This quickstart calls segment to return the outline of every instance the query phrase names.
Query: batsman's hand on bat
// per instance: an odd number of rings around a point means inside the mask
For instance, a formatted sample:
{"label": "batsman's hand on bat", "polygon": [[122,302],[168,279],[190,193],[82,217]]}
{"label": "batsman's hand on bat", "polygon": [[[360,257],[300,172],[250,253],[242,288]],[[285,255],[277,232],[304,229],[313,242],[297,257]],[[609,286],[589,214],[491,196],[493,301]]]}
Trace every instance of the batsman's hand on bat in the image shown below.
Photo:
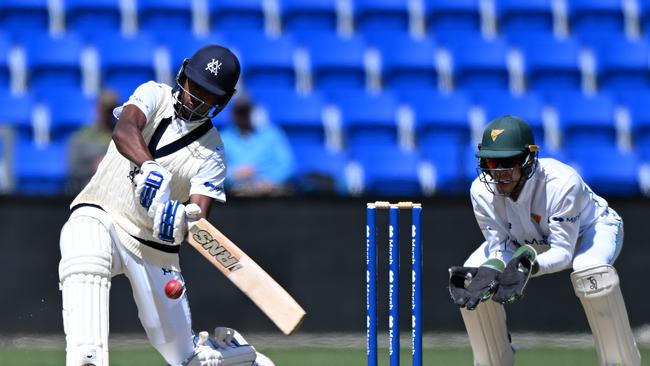
{"label": "batsman's hand on bat", "polygon": [[133,178],[133,182],[136,186],[135,193],[141,206],[148,210],[149,217],[154,218],[158,207],[165,204],[170,198],[170,192],[169,183],[172,177],[171,173],[154,161],[146,161],[141,166],[137,175]]}
{"label": "batsman's hand on bat", "polygon": [[537,254],[534,248],[528,245],[524,245],[517,249],[511,259],[506,266],[504,271],[499,276],[499,287],[493,297],[493,300],[502,304],[511,303],[523,297],[523,292],[531,275],[537,271],[536,258]]}
{"label": "batsman's hand on bat", "polygon": [[186,206],[175,200],[170,200],[162,205],[158,205],[154,218],[153,231],[153,235],[164,241],[179,245],[185,238],[187,234],[189,226],[192,222],[199,219],[202,211],[199,205],[192,203]]}
{"label": "batsman's hand on bat", "polygon": [[499,285],[498,278],[499,274],[504,270],[505,264],[502,260],[495,258],[491,258],[479,267],[470,267],[454,266],[449,269],[450,276],[449,285],[449,289],[452,300],[461,307],[465,307],[469,310],[474,310],[481,301],[486,301],[496,292]]}

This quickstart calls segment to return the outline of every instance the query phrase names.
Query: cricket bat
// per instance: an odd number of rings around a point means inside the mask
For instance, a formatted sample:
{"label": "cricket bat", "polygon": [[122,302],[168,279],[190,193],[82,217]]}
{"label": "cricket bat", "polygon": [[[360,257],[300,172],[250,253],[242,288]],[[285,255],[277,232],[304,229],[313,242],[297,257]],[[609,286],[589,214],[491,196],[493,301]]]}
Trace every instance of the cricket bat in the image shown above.
{"label": "cricket bat", "polygon": [[285,289],[280,286],[271,276],[229,239],[205,219],[202,218],[190,224],[187,240],[191,245],[218,269],[253,301],[275,324],[284,334],[290,335],[300,326],[306,314],[304,310]]}

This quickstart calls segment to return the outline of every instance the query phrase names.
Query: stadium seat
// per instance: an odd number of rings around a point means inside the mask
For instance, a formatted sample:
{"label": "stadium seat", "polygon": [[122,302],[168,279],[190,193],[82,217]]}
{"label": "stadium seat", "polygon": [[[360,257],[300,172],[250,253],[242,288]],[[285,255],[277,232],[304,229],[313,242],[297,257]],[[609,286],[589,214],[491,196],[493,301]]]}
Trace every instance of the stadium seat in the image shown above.
{"label": "stadium seat", "polygon": [[81,88],[82,84],[81,58],[82,48],[82,41],[73,35],[69,35],[53,37],[44,34],[42,35],[25,39],[24,44],[29,81],[29,87],[34,92],[41,90],[55,87],[60,88]]}
{"label": "stadium seat", "polygon": [[529,0],[525,1],[517,0],[501,0],[495,2],[495,9],[497,17],[498,27],[501,33],[507,35],[520,32],[528,32],[535,31],[553,33],[553,27],[552,0]]}
{"label": "stadium seat", "polygon": [[262,88],[291,88],[295,87],[296,81],[296,75],[294,67],[294,45],[291,39],[288,37],[269,38],[260,32],[239,32],[236,38],[226,35],[226,44],[236,48],[242,67],[243,76],[242,80],[247,88],[253,89]]}
{"label": "stadium seat", "polygon": [[572,0],[567,2],[567,7],[571,32],[575,35],[585,35],[594,32],[607,32],[616,33],[622,35],[624,32],[624,20],[622,2],[621,0],[601,0],[597,1],[587,0]]}
{"label": "stadium seat", "polygon": [[265,20],[265,16],[263,6],[263,0],[221,0],[217,1],[212,1],[208,2],[211,27],[213,32],[217,32],[231,30],[264,30]]}
{"label": "stadium seat", "polygon": [[363,170],[364,194],[386,196],[413,196],[422,194],[422,188],[418,174],[421,159],[417,153],[403,150],[394,145],[371,145],[367,146],[356,146],[350,149],[350,156],[351,160],[359,163]]}
{"label": "stadium seat", "polygon": [[192,0],[137,0],[138,14],[138,21],[139,29],[151,32],[166,31],[164,32],[175,31],[180,32],[192,30]]}
{"label": "stadium seat", "polygon": [[616,127],[614,119],[615,107],[613,100],[604,94],[588,96],[578,93],[555,94],[553,103],[557,110],[564,147],[570,155],[574,150],[583,150],[586,146],[615,147],[617,143],[616,134]]}
{"label": "stadium seat", "polygon": [[[203,47],[210,44],[216,44],[224,46],[230,46],[222,37],[212,34],[205,36],[199,36],[192,34],[185,34],[185,36],[178,36],[178,33],[176,37],[171,37],[165,40],[165,44],[169,52],[170,60],[170,65],[175,78],[175,74],[179,69],[184,59],[189,58],[198,50]],[[161,36],[160,31],[156,35]]]}
{"label": "stadium seat", "polygon": [[578,44],[572,39],[557,39],[546,33],[519,33],[516,40],[512,37],[513,43],[523,52],[524,66],[528,87],[531,91],[537,91],[542,93],[560,90],[571,90],[576,91],[581,89],[581,82],[582,78],[579,58],[580,50]]}
{"label": "stadium seat", "polygon": [[61,90],[61,92],[56,94],[43,95],[38,101],[44,103],[48,108],[50,119],[50,136],[53,141],[58,141],[66,139],[77,130],[94,122],[95,118],[95,98],[86,96],[79,90]]}
{"label": "stadium seat", "polygon": [[[113,89],[124,99],[128,98],[139,85],[145,82],[156,79],[153,59],[154,49],[154,45],[151,39],[143,35],[130,37],[117,37],[111,36],[97,40],[96,46],[98,50],[102,74],[102,86]],[[129,52],[124,52],[124,50],[129,50]]]}
{"label": "stadium seat", "polygon": [[9,94],[7,90],[3,92],[0,92],[0,124],[11,126],[16,134],[16,136],[28,139],[32,138],[33,133],[32,124],[32,114],[34,103],[31,97],[26,95],[18,96]]}
{"label": "stadium seat", "polygon": [[636,93],[634,98],[629,99],[626,104],[629,110],[631,119],[631,126],[630,126],[634,147],[639,156],[646,162],[650,162],[650,110],[648,107],[650,104],[650,96],[645,93]]}
{"label": "stadium seat", "polygon": [[19,138],[14,140],[14,164],[15,192],[19,194],[34,195],[54,195],[63,193],[67,176],[67,141],[55,141],[45,145],[38,145],[33,140]]}
{"label": "stadium seat", "polygon": [[480,4],[480,0],[425,0],[426,14],[426,18],[430,35],[436,35],[443,33],[451,33],[459,31],[470,31],[480,33],[481,25]]}
{"label": "stadium seat", "polygon": [[389,94],[382,94],[372,95],[362,92],[351,91],[349,92],[344,91],[335,94],[331,93],[328,96],[329,100],[335,102],[341,110],[342,124],[346,142],[348,148],[372,145],[396,145],[398,142],[398,125],[396,119],[397,108],[398,106],[397,101]]}
{"label": "stadium seat", "polygon": [[435,45],[429,39],[413,39],[406,33],[384,32],[376,35],[378,40],[370,40],[369,43],[381,52],[382,73],[384,88],[394,91],[413,89],[436,89],[438,85],[438,77],[435,62]]}
{"label": "stadium seat", "polygon": [[44,33],[48,32],[49,26],[48,0],[4,0],[0,2],[0,29],[14,36],[18,37],[27,30],[31,32],[40,32]]}
{"label": "stadium seat", "polygon": [[271,89],[264,92],[257,92],[253,91],[252,95],[255,103],[263,106],[268,113],[268,116],[272,123],[282,128],[286,134],[288,139],[292,145],[313,145],[324,146],[325,142],[325,134],[322,115],[325,104],[319,96],[314,94],[305,95],[297,94],[294,90]]}
{"label": "stadium seat", "polygon": [[641,92],[646,92],[650,91],[650,70],[648,66],[650,62],[650,58],[648,46],[645,41],[638,40],[634,40],[624,37],[611,38],[606,42],[600,42],[595,47],[594,51],[596,56],[597,74],[599,87],[603,90],[610,92],[629,91],[635,90]]}
{"label": "stadium seat", "polygon": [[345,185],[345,179],[344,174],[347,161],[346,155],[342,152],[337,152],[326,149],[324,145],[308,144],[292,144],[292,148],[296,161],[296,168],[294,181],[302,192],[311,193],[326,193],[337,192],[342,194],[347,193]]}
{"label": "stadium seat", "polygon": [[120,8],[120,0],[66,0],[63,2],[66,21],[67,30],[78,33],[86,37],[99,30],[103,32],[119,32],[121,27],[122,20],[122,16]]}
{"label": "stadium seat", "polygon": [[408,2],[404,0],[355,0],[354,5],[355,23],[357,31],[363,33],[370,31],[381,30],[395,30],[408,31],[409,25]]}
{"label": "stadium seat", "polygon": [[307,48],[310,56],[311,68],[315,90],[330,90],[349,89],[353,88],[364,89],[366,76],[364,65],[364,56],[366,49],[366,44],[358,37],[340,38],[333,33],[310,32],[303,32],[294,36],[301,45]]}
{"label": "stadium seat", "polygon": [[538,145],[542,145],[544,141],[544,129],[542,117],[544,105],[543,101],[534,94],[530,93],[523,95],[516,95],[506,92],[500,93],[496,92],[482,94],[478,99],[485,113],[486,121],[490,121],[498,117],[505,115],[513,115],[521,118],[528,122],[532,128],[535,139]]}
{"label": "stadium seat", "polygon": [[615,147],[607,146],[590,145],[582,148],[571,150],[568,154],[568,160],[570,164],[575,167],[589,186],[595,191],[605,196],[635,196],[640,194],[639,175],[639,168],[640,162],[638,158],[634,153],[621,151]]}
{"label": "stadium seat", "polygon": [[308,1],[298,0],[280,0],[280,10],[282,18],[284,30],[291,34],[303,31],[328,31],[335,32],[337,25],[337,0],[312,0]]}
{"label": "stadium seat", "polygon": [[11,45],[8,39],[3,35],[5,34],[0,33],[0,92],[8,90],[10,86],[11,72],[9,66],[9,54],[11,49]]}
{"label": "stadium seat", "polygon": [[499,39],[488,40],[474,34],[469,34],[460,33],[455,36],[453,42],[443,45],[451,51],[453,62],[452,67],[455,87],[460,90],[466,91],[477,92],[488,90],[508,90],[509,84],[509,77],[507,63],[507,56],[508,48],[505,42]]}

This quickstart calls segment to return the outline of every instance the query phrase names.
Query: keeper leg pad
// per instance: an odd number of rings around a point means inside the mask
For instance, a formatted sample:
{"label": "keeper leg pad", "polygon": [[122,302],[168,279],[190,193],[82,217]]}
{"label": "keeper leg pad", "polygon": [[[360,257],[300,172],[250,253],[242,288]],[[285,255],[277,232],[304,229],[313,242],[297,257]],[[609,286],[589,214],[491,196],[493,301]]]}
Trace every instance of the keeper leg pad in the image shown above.
{"label": "keeper leg pad", "polygon": [[479,304],[477,308],[471,311],[461,307],[461,314],[466,327],[472,349],[474,361],[473,366],[514,366],[514,354],[510,342],[507,329],[504,306],[493,301],[489,300]]}
{"label": "keeper leg pad", "polygon": [[580,300],[585,311],[595,342],[600,366],[616,365],[635,366],[641,365],[641,357],[631,329],[624,301],[620,288],[619,278],[613,266],[604,264],[589,267],[575,271],[571,275],[572,283],[576,294]]}

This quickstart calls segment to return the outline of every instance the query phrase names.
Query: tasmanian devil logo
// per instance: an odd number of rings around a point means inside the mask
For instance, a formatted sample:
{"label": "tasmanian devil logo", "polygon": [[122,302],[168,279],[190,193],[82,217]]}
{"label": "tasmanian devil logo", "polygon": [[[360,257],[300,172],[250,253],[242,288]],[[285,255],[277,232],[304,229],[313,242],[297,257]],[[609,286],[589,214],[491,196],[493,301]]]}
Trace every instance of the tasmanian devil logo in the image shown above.
{"label": "tasmanian devil logo", "polygon": [[492,129],[491,132],[491,137],[493,141],[496,141],[497,137],[505,131],[505,129]]}
{"label": "tasmanian devil logo", "polygon": [[215,239],[214,239],[210,233],[204,230],[199,230],[193,234],[193,238],[207,250],[209,254],[215,258],[219,263],[232,272],[242,267],[238,259],[234,256]]}

